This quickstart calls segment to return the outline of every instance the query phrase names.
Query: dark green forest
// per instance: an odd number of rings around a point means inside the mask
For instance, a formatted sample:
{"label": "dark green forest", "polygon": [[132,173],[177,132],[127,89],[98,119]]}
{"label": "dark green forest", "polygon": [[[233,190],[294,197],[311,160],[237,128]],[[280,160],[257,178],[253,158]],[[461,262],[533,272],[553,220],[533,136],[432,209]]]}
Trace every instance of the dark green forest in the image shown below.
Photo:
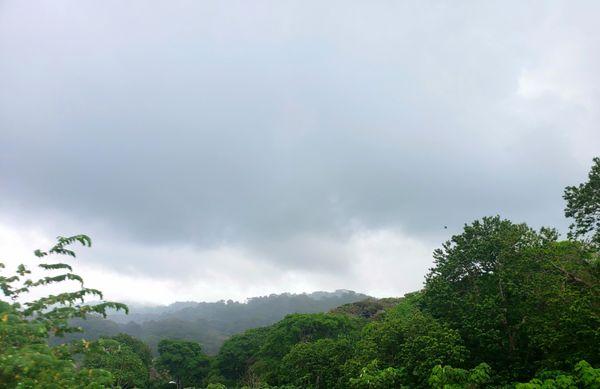
{"label": "dark green forest", "polygon": [[[600,158],[595,158],[586,182],[564,189],[565,215],[572,225],[564,238],[554,228],[535,228],[494,215],[465,224],[461,233],[450,237],[433,254],[433,266],[425,277],[423,289],[398,298],[364,300],[343,304],[325,313],[293,313],[271,324],[252,317],[219,333],[228,336],[215,355],[209,356],[210,347],[220,343],[184,334],[167,332],[150,347],[146,335],[115,327],[120,332],[96,339],[84,330],[76,339],[71,334],[82,331],[81,320],[104,317],[113,310],[127,312],[127,305],[103,300],[101,291],[86,288],[69,263],[49,259],[75,257],[74,245],[91,246],[91,240],[85,235],[58,238],[56,245],[45,251],[35,251],[39,267],[50,275],[39,278],[32,276],[29,265],[20,265],[15,273],[2,270],[0,285],[4,296],[0,305],[0,388],[187,388],[522,388],[600,388]],[[78,290],[36,298],[27,298],[34,289],[69,281],[82,284]],[[49,345],[49,339],[66,335],[68,342]],[[243,308],[226,312],[244,315]],[[86,297],[97,302],[85,304]]]}

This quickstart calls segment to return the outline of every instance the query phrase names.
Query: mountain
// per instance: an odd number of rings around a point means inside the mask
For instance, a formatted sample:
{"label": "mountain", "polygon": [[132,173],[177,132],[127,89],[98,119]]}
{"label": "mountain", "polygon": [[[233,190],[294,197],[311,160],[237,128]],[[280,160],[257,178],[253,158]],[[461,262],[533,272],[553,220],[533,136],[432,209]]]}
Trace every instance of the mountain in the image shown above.
{"label": "mountain", "polygon": [[78,320],[73,323],[84,329],[84,333],[71,334],[62,339],[53,339],[54,344],[78,338],[95,339],[102,336],[111,336],[121,332],[140,338],[149,344],[154,351],[160,339],[171,338],[199,341],[207,354],[215,354],[226,339],[247,329],[271,325],[292,313],[311,313],[326,312],[337,307],[366,299],[370,296],[348,290],[337,290],[333,292],[319,291],[307,294],[293,294],[287,293],[249,298],[246,302],[227,301],[209,302],[178,302],[165,306],[142,306],[130,305],[130,315],[118,313],[112,314],[106,319],[92,317],[85,320]]}

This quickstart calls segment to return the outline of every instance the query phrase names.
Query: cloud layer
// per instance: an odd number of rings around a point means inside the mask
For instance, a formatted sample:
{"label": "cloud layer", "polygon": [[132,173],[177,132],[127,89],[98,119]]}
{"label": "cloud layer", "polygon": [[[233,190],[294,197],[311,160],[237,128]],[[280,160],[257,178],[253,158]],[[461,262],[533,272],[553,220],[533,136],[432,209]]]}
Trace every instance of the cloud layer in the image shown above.
{"label": "cloud layer", "polygon": [[428,252],[467,221],[495,213],[530,223],[563,226],[561,189],[582,179],[599,145],[600,30],[595,19],[600,6],[587,2],[503,2],[498,4],[437,2],[186,2],[42,2],[35,5],[9,0],[0,4],[0,220],[8,231],[47,236],[82,231],[96,236],[99,252],[90,253],[88,266],[143,291],[160,284],[163,292],[141,294],[113,286],[115,295],[137,299],[224,298],[275,291],[343,287],[381,294],[401,293],[418,287],[431,260]]}

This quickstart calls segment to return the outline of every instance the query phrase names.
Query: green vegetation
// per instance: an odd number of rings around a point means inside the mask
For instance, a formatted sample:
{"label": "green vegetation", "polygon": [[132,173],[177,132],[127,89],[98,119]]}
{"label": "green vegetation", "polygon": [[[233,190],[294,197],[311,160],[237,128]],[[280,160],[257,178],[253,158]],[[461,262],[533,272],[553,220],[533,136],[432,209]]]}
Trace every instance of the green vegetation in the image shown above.
{"label": "green vegetation", "polygon": [[209,361],[205,354],[202,351],[201,346],[197,343],[186,341],[165,339],[160,342],[158,347],[159,355],[157,362],[157,366],[165,369],[175,381],[178,389],[195,385],[201,383],[203,379],[208,373]]}
{"label": "green vegetation", "polygon": [[130,346],[113,339],[100,339],[89,345],[84,354],[83,366],[87,368],[103,369],[111,372],[114,380],[114,384],[120,387],[125,388],[146,387],[148,383],[149,373],[148,368]]}
{"label": "green vegetation", "polygon": [[[98,388],[112,385],[114,378],[108,370],[76,366],[74,358],[88,348],[89,344],[85,342],[75,343],[52,348],[48,346],[47,340],[50,335],[58,336],[80,330],[69,325],[69,320],[73,318],[84,318],[92,313],[105,316],[108,308],[127,310],[124,304],[102,301],[93,305],[85,304],[85,296],[92,296],[102,299],[102,293],[98,290],[85,288],[81,277],[72,272],[72,267],[65,263],[39,263],[38,268],[52,275],[37,278],[32,276],[32,271],[24,264],[19,265],[13,276],[0,275],[0,288],[8,301],[0,301],[0,386],[8,388],[18,387],[27,388]],[[77,242],[85,246],[91,246],[91,239],[83,234],[71,237],[58,237],[56,245],[47,251],[36,250],[35,254],[39,259],[49,256],[63,255],[75,257],[75,252],[68,247]],[[54,284],[63,284],[72,280],[80,285],[76,291],[48,295],[34,300],[26,299],[30,292]]]}
{"label": "green vegetation", "polygon": [[[41,264],[41,270],[62,273],[33,280],[24,264],[18,267],[16,275],[0,277],[0,287],[8,301],[0,301],[0,388],[67,388],[138,387],[161,388],[175,387],[220,388],[470,388],[600,388],[600,229],[600,159],[596,158],[587,183],[565,189],[566,216],[574,219],[567,240],[560,240],[557,232],[546,227],[539,230],[495,216],[473,221],[434,252],[434,266],[426,277],[424,288],[398,299],[369,299],[341,306],[328,313],[293,313],[270,325],[246,330],[227,339],[214,357],[207,356],[199,343],[186,339],[161,339],[157,346],[158,356],[154,358],[148,345],[132,336],[121,334],[92,341],[78,340],[52,347],[48,345],[48,338],[73,332],[72,319],[106,315],[107,308],[126,309],[122,304],[106,302],[83,304],[86,295],[102,297],[99,291],[84,288],[82,279],[65,263]],[[23,298],[32,288],[70,281],[82,284],[79,290],[28,301]],[[59,239],[57,245],[47,252],[35,252],[40,259],[51,254],[76,255],[67,247],[77,241],[89,247],[90,239],[83,235]]]}
{"label": "green vegetation", "polygon": [[160,307],[132,307],[129,315],[117,313],[111,314],[105,319],[101,317],[72,321],[72,325],[83,328],[83,333],[72,333],[60,338],[52,338],[52,344],[58,344],[84,338],[93,340],[103,337],[110,337],[124,332],[147,343],[155,355],[162,339],[181,339],[201,343],[204,351],[210,355],[216,355],[225,340],[248,329],[272,325],[292,313],[322,313],[345,304],[357,302],[369,297],[352,291],[341,290],[333,292],[317,292],[309,294],[273,294],[268,296],[254,297],[243,303],[231,301],[221,301],[210,303],[182,302]]}
{"label": "green vegetation", "polygon": [[595,157],[594,163],[588,176],[588,181],[577,186],[571,186],[566,188],[563,196],[567,203],[565,211],[566,216],[573,219],[570,229],[569,237],[572,239],[578,238],[583,239],[589,244],[595,245],[597,249],[600,245],[600,157]]}

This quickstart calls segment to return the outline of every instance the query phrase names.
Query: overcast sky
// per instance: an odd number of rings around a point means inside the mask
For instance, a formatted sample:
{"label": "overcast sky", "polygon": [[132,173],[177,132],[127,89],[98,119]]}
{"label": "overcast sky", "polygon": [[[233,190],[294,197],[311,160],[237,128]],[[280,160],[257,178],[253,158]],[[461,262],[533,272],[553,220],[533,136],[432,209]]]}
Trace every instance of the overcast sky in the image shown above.
{"label": "overcast sky", "polygon": [[351,289],[379,296],[399,295],[420,288],[434,248],[475,218],[497,214],[535,226],[548,225],[564,229],[562,190],[585,179],[593,156],[600,154],[600,2],[594,1],[171,1],[0,1],[0,258],[10,264],[33,259],[30,253],[56,236],[87,232],[95,240],[93,249],[81,249],[77,267],[90,285],[104,290],[110,299],[163,303],[179,300],[239,299],[276,292]]}

